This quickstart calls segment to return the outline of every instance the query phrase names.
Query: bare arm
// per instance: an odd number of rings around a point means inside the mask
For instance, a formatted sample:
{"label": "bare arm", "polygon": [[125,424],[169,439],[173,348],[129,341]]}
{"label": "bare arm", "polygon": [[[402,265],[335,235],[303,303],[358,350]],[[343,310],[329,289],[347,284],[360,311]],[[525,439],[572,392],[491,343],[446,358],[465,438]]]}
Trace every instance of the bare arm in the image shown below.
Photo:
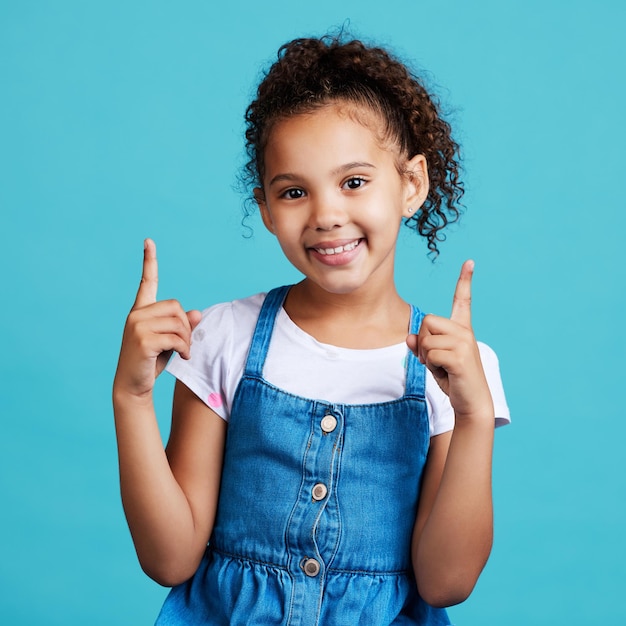
{"label": "bare arm", "polygon": [[425,600],[434,606],[449,606],[464,601],[470,594],[488,558],[492,545],[493,523],[491,488],[491,450],[493,435],[493,423],[483,428],[459,428],[452,432],[433,437],[425,471],[418,515],[413,538],[412,553],[418,589]]}
{"label": "bare arm", "polygon": [[142,405],[117,397],[114,402],[119,459],[120,481],[123,506],[139,560],[145,572],[160,584],[174,586],[190,578],[198,567],[212,530],[218,498],[226,423],[181,383],[177,382],[172,419],[172,429],[166,453],[163,447],[152,405]]}
{"label": "bare arm", "polygon": [[455,426],[453,431],[432,438],[423,480],[418,513],[412,543],[412,557],[418,588],[423,598],[433,606],[449,606],[463,601],[469,596],[488,558],[492,544],[493,526],[491,474],[494,422],[494,409],[471,327],[470,312],[470,287],[473,265],[466,262],[463,267],[455,295],[451,319],[428,316],[424,319],[419,336],[409,336],[408,344],[432,372],[439,385],[449,397],[455,412]]}
{"label": "bare arm", "polygon": [[171,433],[167,453],[163,447],[153,406],[152,391],[156,377],[162,370],[172,349],[188,359],[192,327],[200,320],[198,311],[185,313],[176,301],[156,302],[157,273],[156,252],[153,242],[147,241],[144,259],[144,272],[136,301],[127,320],[113,391],[113,400],[118,447],[122,501],[139,560],[146,573],[161,584],[172,586],[189,578],[198,566],[212,528],[218,496],[226,423],[180,383],[176,386]]}

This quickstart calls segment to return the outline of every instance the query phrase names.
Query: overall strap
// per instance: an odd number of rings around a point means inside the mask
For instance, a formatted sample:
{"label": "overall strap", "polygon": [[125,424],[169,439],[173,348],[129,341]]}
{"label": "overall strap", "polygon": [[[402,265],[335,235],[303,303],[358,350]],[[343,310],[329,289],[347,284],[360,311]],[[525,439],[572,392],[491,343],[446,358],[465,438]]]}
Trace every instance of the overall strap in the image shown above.
{"label": "overall strap", "polygon": [[[419,362],[418,358],[414,355],[412,351],[408,350],[407,355],[405,395],[425,397],[425,379],[426,369],[424,365]],[[411,313],[410,334],[418,334],[424,315],[417,307],[411,304]]]}
{"label": "overall strap", "polygon": [[282,305],[290,286],[282,286],[272,290],[267,294],[260,311],[248,354],[244,372],[244,376],[261,377],[263,368],[270,342],[276,316]]}

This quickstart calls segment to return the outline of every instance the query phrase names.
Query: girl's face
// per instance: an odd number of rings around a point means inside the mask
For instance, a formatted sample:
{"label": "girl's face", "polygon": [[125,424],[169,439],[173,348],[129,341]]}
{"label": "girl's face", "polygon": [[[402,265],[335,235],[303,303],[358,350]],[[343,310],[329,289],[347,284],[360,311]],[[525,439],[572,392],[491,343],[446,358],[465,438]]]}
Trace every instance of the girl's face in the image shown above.
{"label": "girl's face", "polygon": [[[399,153],[395,146],[385,146],[372,130],[380,120],[371,112],[359,109],[356,116],[354,104],[331,104],[316,111],[291,117],[277,123],[271,132],[264,155],[265,171],[262,190],[255,190],[264,224],[277,238],[288,260],[310,280],[329,293],[344,294],[378,286],[385,288],[393,285],[395,245],[402,217],[408,217],[421,206],[428,192],[426,161],[421,154],[402,164],[413,176],[401,175],[398,170]],[[365,120],[366,125],[355,120]]]}

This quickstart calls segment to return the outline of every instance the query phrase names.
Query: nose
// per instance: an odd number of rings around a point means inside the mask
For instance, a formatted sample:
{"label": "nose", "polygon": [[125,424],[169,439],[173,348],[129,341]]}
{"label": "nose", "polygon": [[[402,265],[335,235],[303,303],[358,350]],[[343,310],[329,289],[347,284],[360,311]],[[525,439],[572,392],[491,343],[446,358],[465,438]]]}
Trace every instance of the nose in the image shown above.
{"label": "nose", "polygon": [[329,197],[325,195],[314,198],[311,203],[311,209],[309,221],[309,227],[318,231],[329,231],[342,226],[346,224],[348,217],[342,205],[341,199]]}

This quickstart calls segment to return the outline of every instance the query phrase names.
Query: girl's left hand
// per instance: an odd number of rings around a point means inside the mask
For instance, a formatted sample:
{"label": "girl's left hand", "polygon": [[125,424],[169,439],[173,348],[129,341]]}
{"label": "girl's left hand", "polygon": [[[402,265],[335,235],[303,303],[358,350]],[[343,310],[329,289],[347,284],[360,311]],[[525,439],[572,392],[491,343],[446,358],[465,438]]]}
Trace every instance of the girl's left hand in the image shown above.
{"label": "girl's left hand", "polygon": [[408,335],[407,342],[409,347],[419,359],[432,373],[439,386],[449,397],[457,419],[460,419],[493,415],[493,403],[483,369],[479,351],[471,325],[471,284],[474,268],[474,261],[468,260],[463,264],[454,295],[451,315],[449,319],[429,314],[424,317],[418,335]]}

